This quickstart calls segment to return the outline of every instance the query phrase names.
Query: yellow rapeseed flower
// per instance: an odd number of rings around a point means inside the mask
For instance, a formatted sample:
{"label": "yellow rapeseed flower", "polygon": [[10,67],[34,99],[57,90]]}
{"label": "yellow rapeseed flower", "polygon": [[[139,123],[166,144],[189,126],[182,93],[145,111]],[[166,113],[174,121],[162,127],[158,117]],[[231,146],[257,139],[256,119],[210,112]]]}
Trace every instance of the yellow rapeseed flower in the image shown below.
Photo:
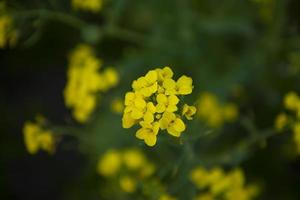
{"label": "yellow rapeseed flower", "polygon": [[[186,128],[185,124],[182,120],[180,115],[174,112],[178,112],[179,96],[190,94],[193,90],[192,79],[186,76],[181,76],[176,82],[173,78],[173,71],[168,67],[163,68],[158,68],[154,70],[150,70],[147,74],[133,81],[132,86],[133,91],[128,92],[126,93],[124,102],[125,108],[123,114],[122,122],[123,128],[130,128],[136,124],[138,124],[142,127],[135,133],[137,138],[145,141],[148,146],[154,146],[157,141],[157,136],[160,129],[165,130],[171,135],[179,138],[181,134]],[[192,119],[192,115],[196,112],[196,107],[187,107],[185,106],[183,115],[187,117],[188,120]]]}
{"label": "yellow rapeseed flower", "polygon": [[188,120],[192,120],[193,119],[193,115],[195,114],[197,110],[195,106],[190,106],[186,104],[184,104],[182,112],[182,115],[186,117]]}
{"label": "yellow rapeseed flower", "polygon": [[222,126],[225,122],[230,122],[235,121],[238,115],[238,110],[236,105],[231,103],[224,104],[222,105],[219,101],[216,95],[213,94],[208,92],[203,92],[200,96],[197,106],[198,114],[199,118],[204,121],[207,125],[211,127],[218,128]]}
{"label": "yellow rapeseed flower", "polygon": [[141,151],[140,151],[136,149],[128,149],[123,152],[123,161],[126,167],[131,170],[136,170],[141,168],[145,164],[146,160],[144,156]]}
{"label": "yellow rapeseed flower", "polygon": [[93,110],[95,109],[97,100],[97,92],[104,92],[113,87],[118,83],[118,74],[115,69],[111,68],[106,68],[102,73],[98,71],[102,65],[102,61],[96,57],[94,53],[93,48],[85,44],[81,44],[76,47],[71,54],[69,58],[69,68],[67,76],[67,84],[64,90],[64,95],[65,103],[67,107],[72,109],[72,113],[74,117],[77,121],[82,123],[88,120]]}
{"label": "yellow rapeseed flower", "polygon": [[205,190],[209,192],[197,194],[196,200],[200,199],[201,200],[221,199],[230,200],[238,199],[241,200],[250,200],[257,196],[259,191],[257,185],[246,185],[245,180],[244,174],[242,170],[238,168],[228,172],[224,172],[222,168],[216,167],[210,170],[207,170],[200,166],[192,170],[190,174],[190,179],[196,186],[196,187],[202,191]]}
{"label": "yellow rapeseed flower", "polygon": [[298,122],[294,124],[293,129],[293,136],[295,144],[296,144],[297,151],[300,155],[300,122]]}
{"label": "yellow rapeseed flower", "polygon": [[284,127],[288,124],[288,118],[287,114],[283,113],[281,113],[276,117],[275,124],[275,129],[278,131],[282,131]]}
{"label": "yellow rapeseed flower", "polygon": [[46,130],[38,123],[29,122],[25,122],[23,129],[25,145],[27,149],[27,151],[31,154],[36,154],[39,150],[43,150],[48,152],[49,153],[54,153],[55,149],[55,143],[54,139],[53,134],[50,130]]}
{"label": "yellow rapeseed flower", "polygon": [[296,111],[299,109],[300,105],[300,99],[298,95],[294,92],[289,92],[289,94],[288,92],[284,98],[284,102],[285,108],[289,110]]}
{"label": "yellow rapeseed flower", "polygon": [[0,15],[0,48],[4,48],[8,46],[10,46],[10,47],[15,45],[17,38],[17,31],[14,29],[13,24],[13,20],[11,16],[7,14],[3,14],[5,15]]}
{"label": "yellow rapeseed flower", "polygon": [[99,174],[107,177],[112,176],[114,176],[120,170],[122,162],[121,154],[119,152],[112,150],[110,151],[109,151],[98,161],[97,170]]}
{"label": "yellow rapeseed flower", "polygon": [[162,194],[159,198],[159,200],[175,200],[178,199],[168,194]]}
{"label": "yellow rapeseed flower", "polygon": [[121,189],[125,192],[130,193],[136,192],[135,191],[137,186],[136,179],[135,181],[132,177],[128,176],[123,176],[125,177],[121,177],[119,181]]}
{"label": "yellow rapeseed flower", "polygon": [[97,12],[101,10],[103,5],[103,0],[72,0],[72,6],[74,10],[84,10],[93,12]]}

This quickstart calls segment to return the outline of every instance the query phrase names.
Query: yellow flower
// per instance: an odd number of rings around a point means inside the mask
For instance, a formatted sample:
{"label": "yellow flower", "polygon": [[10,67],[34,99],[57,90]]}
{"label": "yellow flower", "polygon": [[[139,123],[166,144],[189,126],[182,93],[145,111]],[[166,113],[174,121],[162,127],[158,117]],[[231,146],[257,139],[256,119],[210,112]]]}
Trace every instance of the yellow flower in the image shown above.
{"label": "yellow flower", "polygon": [[231,103],[230,103],[226,105],[225,105],[223,109],[224,118],[228,121],[232,121],[236,120],[236,119],[238,115],[238,110],[235,104]]}
{"label": "yellow flower", "polygon": [[103,73],[98,72],[103,62],[96,57],[93,50],[89,45],[81,44],[76,47],[71,54],[69,58],[69,67],[67,75],[67,81],[68,81],[64,90],[64,95],[65,103],[67,107],[72,109],[72,113],[74,117],[77,121],[82,123],[88,120],[92,112],[96,106],[97,98],[96,93],[102,91],[100,92],[104,92],[113,87],[118,83],[118,74],[114,69],[110,68],[106,69]]}
{"label": "yellow flower", "polygon": [[208,92],[205,92],[201,94],[201,95],[198,102],[197,109],[198,116],[204,121],[206,122],[208,126],[218,128],[222,126],[225,122],[230,122],[235,121],[238,115],[238,110],[235,104],[230,103],[222,105],[220,103],[218,100],[217,96],[213,94]]}
{"label": "yellow flower", "polygon": [[114,113],[118,113],[118,114],[123,112],[124,108],[124,105],[122,100],[120,99],[116,99],[112,101],[111,105],[111,109]]}
{"label": "yellow flower", "polygon": [[162,113],[166,111],[169,112],[174,112],[178,110],[177,105],[179,102],[178,96],[174,95],[167,96],[163,94],[158,94],[156,98],[158,104],[157,104],[156,108],[158,113]]}
{"label": "yellow flower", "polygon": [[128,193],[132,193],[135,192],[136,188],[136,181],[132,178],[128,176],[123,176],[125,177],[121,177],[120,180],[120,186],[123,191]]}
{"label": "yellow flower", "polygon": [[165,79],[163,83],[163,87],[165,88],[165,94],[168,95],[187,95],[192,93],[193,87],[192,83],[192,79],[186,76],[181,76],[176,82],[172,79],[171,78],[167,79]]}
{"label": "yellow flower", "polygon": [[160,200],[176,200],[176,198],[168,194],[164,194],[160,196],[159,199]]}
{"label": "yellow flower", "polygon": [[190,174],[190,179],[199,189],[203,189],[205,187],[209,185],[209,183],[207,177],[207,172],[204,168],[200,167],[196,167],[198,168],[193,169]]}
{"label": "yellow flower", "polygon": [[162,82],[166,79],[171,79],[173,76],[173,72],[170,67],[164,67],[163,69],[157,68],[159,69],[156,69],[158,76],[158,81]]}
{"label": "yellow flower", "polygon": [[120,186],[122,190],[128,193],[132,193],[135,192],[137,183],[136,184],[136,179],[135,181],[132,177],[126,176],[122,177],[120,179]]}
{"label": "yellow flower", "polygon": [[201,194],[194,199],[196,200],[215,200],[214,195],[210,193],[203,193],[205,194]]}
{"label": "yellow flower", "polygon": [[112,150],[107,152],[106,152],[100,160],[98,161],[97,170],[99,174],[105,176],[110,177],[108,176],[113,176],[119,171],[121,167],[121,163],[122,159],[120,153],[116,151]]}
{"label": "yellow flower", "polygon": [[300,122],[298,122],[294,125],[293,130],[293,136],[295,144],[296,144],[297,152],[300,153]]}
{"label": "yellow flower", "polygon": [[245,184],[245,179],[244,174],[242,170],[238,168],[228,172],[228,173],[224,172],[221,168],[217,167],[210,170],[206,170],[199,166],[192,170],[190,174],[190,179],[199,189],[204,190],[210,191],[205,193],[197,196],[196,200],[200,199],[202,200],[219,199],[232,200],[236,199],[243,200],[249,200],[258,194],[258,187],[254,185],[249,186]]}
{"label": "yellow flower", "polygon": [[284,98],[284,104],[287,110],[288,109],[293,111],[297,111],[298,108],[299,110],[300,104],[300,99],[298,95],[294,92],[289,92]]}
{"label": "yellow flower", "polygon": [[145,76],[140,78],[133,82],[132,87],[134,90],[135,91],[141,94],[146,97],[148,97],[150,96],[157,91],[158,87],[157,81],[158,77],[157,72],[154,70],[150,70]]}
{"label": "yellow flower", "polygon": [[[176,83],[172,78],[173,76],[173,72],[168,66],[161,69],[150,70],[147,74],[133,81],[132,86],[133,91],[128,92],[126,93],[124,102],[125,106],[122,119],[122,126],[125,128],[129,128],[139,123],[142,127],[136,132],[136,137],[145,141],[148,146],[154,146],[156,143],[158,133],[160,129],[166,129],[168,133],[174,136],[179,137],[186,127],[179,114],[174,113],[178,111],[179,97],[181,95],[186,95],[191,93],[193,89],[192,79],[186,76],[181,76]],[[189,106],[189,110],[185,110],[186,117],[190,119],[194,112],[195,108]]]}
{"label": "yellow flower", "polygon": [[139,139],[144,140],[147,145],[150,146],[154,146],[156,143],[157,139],[157,135],[159,131],[159,123],[157,122],[152,123],[152,124],[142,122],[140,123],[142,127],[136,133],[136,137]]}
{"label": "yellow flower", "polygon": [[186,129],[186,127],[183,121],[173,113],[167,112],[165,112],[162,117],[160,121],[160,128],[163,130],[167,129],[168,133],[173,136],[178,137],[180,137],[181,133]]}
{"label": "yellow flower", "polygon": [[40,149],[48,152],[49,153],[53,153],[55,149],[55,143],[53,135],[51,131],[43,129],[40,124],[36,123],[28,122],[26,122],[23,127],[24,139],[27,150],[30,154],[36,154]]}
{"label": "yellow flower", "polygon": [[9,46],[14,46],[16,42],[17,37],[17,33],[16,31],[13,27],[13,21],[10,15],[4,14],[6,15],[0,15],[0,48],[4,48],[8,45]]}
{"label": "yellow flower", "polygon": [[275,121],[275,127],[277,131],[282,131],[283,128],[287,125],[288,121],[288,116],[284,113],[280,113],[277,117]]}
{"label": "yellow flower", "polygon": [[193,119],[193,115],[196,113],[196,109],[197,110],[195,106],[190,106],[186,104],[184,104],[182,112],[182,115],[186,117],[188,120],[192,120]]}
{"label": "yellow flower", "polygon": [[137,122],[137,120],[133,118],[132,118],[130,113],[124,113],[122,119],[122,127],[125,128],[130,128],[136,124]]}
{"label": "yellow flower", "polygon": [[128,169],[132,170],[136,170],[142,167],[146,161],[144,156],[139,150],[135,149],[129,149],[123,152],[123,159],[124,163]]}
{"label": "yellow flower", "polygon": [[93,12],[97,12],[101,10],[103,5],[103,0],[72,0],[72,6],[74,10],[84,10]]}

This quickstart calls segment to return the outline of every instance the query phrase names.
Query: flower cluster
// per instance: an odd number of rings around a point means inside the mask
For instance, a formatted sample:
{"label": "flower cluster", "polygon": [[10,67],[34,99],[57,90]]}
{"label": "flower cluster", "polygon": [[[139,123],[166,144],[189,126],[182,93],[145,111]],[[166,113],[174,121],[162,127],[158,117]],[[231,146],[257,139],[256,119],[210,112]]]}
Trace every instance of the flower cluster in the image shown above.
{"label": "flower cluster", "polygon": [[0,2],[0,42],[0,48],[4,48],[7,46],[14,46],[16,42],[17,36],[17,31],[14,29],[12,17],[8,14],[6,12],[5,6],[4,2]]}
{"label": "flower cluster", "polygon": [[69,68],[67,76],[68,81],[64,91],[64,95],[65,103],[67,107],[73,109],[73,115],[76,120],[82,123],[87,121],[92,111],[95,109],[97,97],[96,94],[98,92],[104,92],[118,84],[119,79],[118,74],[115,69],[111,67],[107,68],[101,73],[99,71],[102,65],[102,61],[96,57],[93,50],[90,46],[84,44],[80,44],[71,54],[69,60]]}
{"label": "flower cluster", "polygon": [[192,170],[190,174],[190,180],[194,183],[196,187],[202,191],[196,199],[199,200],[212,200],[216,199],[233,200],[250,200],[254,198],[254,197],[258,195],[258,189],[256,185],[246,185],[243,171],[240,169],[235,169],[226,173],[222,168],[216,167],[209,170],[204,169],[203,167],[199,166]]}
{"label": "flower cluster", "polygon": [[38,119],[36,123],[34,122],[25,122],[23,129],[24,140],[27,151],[31,154],[36,154],[39,150],[43,150],[48,152],[49,153],[54,153],[55,149],[55,140],[53,134],[50,130],[44,129],[42,125],[43,121],[44,120]]}
{"label": "flower cluster", "polygon": [[213,94],[208,92],[203,92],[200,96],[200,97],[197,104],[197,112],[200,119],[204,121],[207,125],[211,127],[216,128],[222,127],[225,122],[231,122],[235,120],[237,118],[238,114],[238,110],[235,104],[231,103],[229,103],[222,105],[219,101],[216,95]]}
{"label": "flower cluster", "polygon": [[142,152],[137,149],[127,149],[122,151],[112,150],[107,151],[103,156],[99,159],[97,167],[97,171],[101,176],[112,179],[118,179],[119,184],[119,188],[123,191],[127,193],[132,193],[136,191],[138,181],[144,180],[152,175],[155,171],[155,166],[146,158]]}
{"label": "flower cluster", "polygon": [[103,0],[72,0],[72,5],[73,9],[78,10],[84,10],[93,12],[97,12],[101,10],[103,5]]}
{"label": "flower cluster", "polygon": [[[126,93],[124,102],[125,106],[122,122],[123,128],[130,128],[136,124],[138,124],[142,127],[135,133],[137,138],[145,141],[148,146],[154,146],[156,143],[158,134],[160,129],[165,130],[171,135],[179,138],[181,134],[186,128],[185,124],[180,115],[175,113],[179,110],[178,105],[180,101],[179,97],[185,95],[191,94],[193,89],[192,79],[183,75],[176,82],[173,78],[173,71],[168,67],[164,67],[163,69],[159,68],[150,71],[145,75],[132,82],[133,91]],[[196,111],[196,108],[192,106],[184,105],[182,115],[190,120]]]}
{"label": "flower cluster", "polygon": [[293,138],[297,148],[297,152],[300,153],[300,97],[294,92],[290,92],[285,95],[284,100],[284,108],[288,111],[286,112],[281,112],[277,117],[275,121],[275,126],[276,130],[280,132],[284,130],[286,128],[291,128],[293,131]]}

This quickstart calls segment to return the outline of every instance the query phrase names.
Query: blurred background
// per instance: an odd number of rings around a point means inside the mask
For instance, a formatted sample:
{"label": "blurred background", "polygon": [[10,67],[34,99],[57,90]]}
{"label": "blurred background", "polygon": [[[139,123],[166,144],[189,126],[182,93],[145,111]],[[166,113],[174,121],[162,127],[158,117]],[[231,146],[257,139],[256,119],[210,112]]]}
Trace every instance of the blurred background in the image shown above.
{"label": "blurred background", "polygon": [[[300,160],[293,146],[291,131],[266,138],[260,137],[264,130],[273,129],[275,116],[283,110],[282,101],[284,95],[290,91],[300,92],[300,16],[299,12],[300,2],[296,0],[229,0],[225,1],[209,0],[103,0],[101,9],[94,11],[75,9],[71,0],[12,0],[6,2],[6,10],[1,12],[12,16],[17,34],[16,44],[6,46],[0,49],[0,175],[0,199],[22,200],[49,199],[101,199],[98,194],[99,181],[95,175],[95,157],[102,153],[110,147],[125,147],[129,145],[137,145],[138,141],[134,139],[133,130],[124,130],[121,126],[121,116],[110,113],[108,102],[116,98],[123,98],[126,91],[130,90],[131,82],[151,69],[162,66],[171,66],[176,75],[184,74],[193,78],[194,90],[188,100],[193,103],[203,91],[208,91],[217,95],[221,102],[234,102],[239,108],[239,119],[216,131],[218,136],[198,141],[195,146],[195,151],[206,163],[222,165],[226,167],[241,166],[250,181],[257,181],[263,190],[257,199],[296,200],[300,198]],[[34,155],[28,154],[24,145],[22,129],[25,121],[34,119],[37,114],[45,116],[52,124],[69,125],[82,129],[83,125],[78,124],[72,119],[70,111],[64,104],[63,91],[67,83],[68,55],[77,45],[84,43],[93,46],[97,56],[103,60],[105,66],[114,66],[120,74],[120,84],[104,96],[87,126],[98,135],[87,135],[92,140],[99,142],[94,153],[88,151],[93,144],[82,147],[76,137],[66,136],[58,144],[54,156],[41,151]],[[253,139],[246,148],[232,154],[230,149],[239,141]],[[159,151],[169,152],[157,146],[155,159],[160,161]],[[152,151],[138,143],[150,155]],[[102,135],[109,135],[105,140]]]}

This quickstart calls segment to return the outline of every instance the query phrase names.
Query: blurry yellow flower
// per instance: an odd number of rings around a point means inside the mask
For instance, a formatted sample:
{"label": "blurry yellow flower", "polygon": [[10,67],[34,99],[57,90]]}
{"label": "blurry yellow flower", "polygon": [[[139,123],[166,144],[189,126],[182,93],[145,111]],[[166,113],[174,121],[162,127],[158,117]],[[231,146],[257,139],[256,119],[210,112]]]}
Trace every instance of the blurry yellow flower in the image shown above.
{"label": "blurry yellow flower", "polygon": [[131,170],[136,170],[140,168],[144,165],[146,161],[144,156],[139,150],[135,149],[128,149],[123,152],[123,160],[126,167]]}
{"label": "blurry yellow flower", "polygon": [[168,194],[164,194],[160,196],[159,199],[160,200],[174,200],[178,199]]}
{"label": "blurry yellow flower", "polygon": [[155,171],[156,169],[155,167],[152,163],[146,162],[145,161],[144,165],[140,170],[140,177],[143,178],[151,176]]}
{"label": "blurry yellow flower", "polygon": [[223,112],[225,120],[231,121],[235,121],[238,115],[238,110],[236,105],[231,103],[228,104],[223,107]]}
{"label": "blurry yellow flower", "polygon": [[182,112],[182,115],[186,117],[188,120],[192,120],[193,118],[193,116],[196,112],[196,107],[194,106],[190,106],[186,104],[184,104]]}
{"label": "blurry yellow flower", "polygon": [[284,102],[285,108],[289,110],[296,111],[299,109],[300,105],[300,99],[298,95],[294,92],[289,92],[284,98]]}
{"label": "blurry yellow flower", "polygon": [[215,200],[214,195],[210,193],[203,193],[205,194],[201,194],[197,196],[194,200]]}
{"label": "blurry yellow flower", "polygon": [[97,170],[100,175],[107,176],[113,176],[119,171],[121,167],[122,159],[120,153],[116,151],[112,150],[107,152],[106,152],[100,160],[98,161]]}
{"label": "blurry yellow flower", "polygon": [[120,99],[117,99],[113,100],[111,104],[111,108],[112,112],[117,113],[119,114],[123,112],[124,108],[124,105],[122,100]]}
{"label": "blurry yellow flower", "polygon": [[136,137],[139,139],[144,140],[147,145],[150,146],[154,146],[156,144],[158,131],[159,131],[159,123],[157,122],[152,123],[152,124],[141,122],[142,129],[141,127],[136,133]]}
{"label": "blurry yellow flower", "polygon": [[295,144],[296,144],[297,151],[300,155],[300,122],[299,122],[295,123],[295,124],[293,128],[293,136]]}
{"label": "blurry yellow flower", "polygon": [[89,118],[92,112],[96,106],[97,98],[96,93],[101,91],[104,92],[113,87],[118,83],[118,74],[114,69],[110,68],[106,69],[103,73],[98,72],[103,62],[95,57],[92,47],[84,44],[77,46],[73,51],[70,56],[69,61],[69,68],[67,76],[67,84],[64,90],[64,95],[65,103],[67,107],[72,109],[72,113],[75,119],[81,123],[86,122]]}
{"label": "blurry yellow flower", "polygon": [[243,200],[250,200],[258,194],[258,187],[254,185],[249,186],[245,184],[245,179],[244,174],[242,170],[238,168],[228,172],[228,173],[224,172],[221,168],[217,167],[210,170],[207,170],[199,166],[192,170],[190,174],[190,179],[199,189],[204,190],[208,190],[209,192],[202,194],[200,193],[196,198],[196,200],[224,199],[229,200],[236,200],[234,199]]}
{"label": "blurry yellow flower", "polygon": [[284,113],[280,113],[277,117],[275,121],[275,127],[277,131],[282,131],[285,126],[287,125],[288,121],[288,116]]}
{"label": "blurry yellow flower", "polygon": [[[192,79],[186,76],[182,76],[176,81],[172,79],[173,75],[173,71],[168,67],[158,68],[154,70],[150,70],[147,74],[133,81],[132,86],[133,91],[127,92],[125,95],[125,100],[124,102],[125,106],[122,119],[122,124],[123,128],[129,128],[137,124],[141,125],[141,127],[136,133],[136,137],[145,141],[148,146],[155,146],[157,139],[157,135],[160,129],[164,130],[166,129],[168,133],[176,137],[180,137],[181,133],[186,129],[186,127],[179,114],[174,113],[178,111],[179,97],[181,95],[186,95],[191,93],[193,89]],[[191,120],[196,111],[196,107],[186,105],[183,114],[187,119]]]}
{"label": "blurry yellow flower", "polygon": [[34,154],[38,152],[40,149],[48,152],[49,153],[53,153],[55,149],[55,143],[53,135],[51,131],[43,129],[40,124],[36,123],[28,122],[26,122],[23,127],[24,139],[27,150],[30,154]]}
{"label": "blurry yellow flower", "polygon": [[72,5],[73,9],[78,10],[84,10],[93,12],[97,12],[101,10],[103,5],[103,0],[72,0]]}
{"label": "blurry yellow flower", "polygon": [[198,101],[197,107],[197,111],[199,118],[203,120],[207,125],[211,127],[218,128],[222,126],[225,122],[231,122],[235,121],[238,115],[238,110],[235,104],[230,103],[222,105],[220,103],[218,100],[217,96],[213,94],[208,92],[203,92],[205,93],[202,93]]}
{"label": "blurry yellow flower", "polygon": [[185,130],[186,127],[183,121],[173,113],[168,112],[164,112],[164,113],[161,119],[160,120],[160,128],[163,130],[167,129],[168,133],[171,135],[176,137],[180,137],[181,133]]}
{"label": "blurry yellow flower", "polygon": [[0,15],[0,48],[3,48],[7,46],[14,46],[16,42],[17,37],[17,33],[13,26],[13,21],[10,15],[4,14],[5,15]]}
{"label": "blurry yellow flower", "polygon": [[132,177],[126,176],[122,177],[120,179],[120,186],[122,190],[128,193],[132,193],[135,192],[136,188],[136,179],[135,181]]}

